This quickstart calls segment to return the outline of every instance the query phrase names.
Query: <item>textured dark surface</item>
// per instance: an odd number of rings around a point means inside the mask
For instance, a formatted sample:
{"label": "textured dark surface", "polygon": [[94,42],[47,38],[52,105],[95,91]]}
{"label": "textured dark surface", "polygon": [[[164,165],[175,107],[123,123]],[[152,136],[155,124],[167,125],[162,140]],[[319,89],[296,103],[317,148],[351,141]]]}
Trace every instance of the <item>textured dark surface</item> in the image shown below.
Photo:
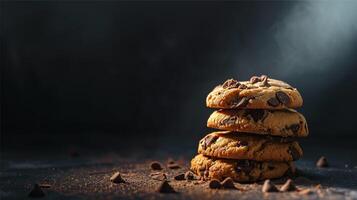
{"label": "textured dark surface", "polygon": [[[357,165],[352,165],[353,161],[349,161],[345,164],[332,161],[330,168],[321,169],[315,168],[315,160],[307,159],[298,161],[297,165],[299,169],[298,178],[296,178],[296,184],[300,190],[307,188],[312,189],[312,194],[304,195],[297,192],[266,194],[261,192],[262,183],[246,184],[236,184],[237,190],[213,190],[208,188],[208,183],[199,181],[176,181],[173,177],[179,173],[187,171],[191,155],[187,154],[169,156],[162,153],[155,153],[150,156],[145,153],[138,154],[110,153],[95,153],[81,150],[77,151],[72,150],[69,154],[55,155],[48,156],[44,153],[36,158],[28,159],[32,155],[24,156],[3,154],[0,178],[0,194],[2,199],[22,199],[26,197],[35,183],[50,184],[52,188],[44,189],[47,199],[89,199],[139,199],[232,199],[238,196],[242,199],[253,199],[266,198],[279,199],[286,198],[299,199],[303,198],[314,199],[349,199],[357,199]],[[154,160],[160,160],[164,167],[162,171],[167,173],[170,183],[178,193],[172,194],[162,194],[155,192],[161,181],[150,179],[150,163]],[[114,184],[109,181],[110,177],[115,171],[119,171],[126,183]],[[169,158],[174,158],[181,168],[175,170],[167,168],[166,164]],[[273,180],[279,187],[283,184],[284,179]]]}

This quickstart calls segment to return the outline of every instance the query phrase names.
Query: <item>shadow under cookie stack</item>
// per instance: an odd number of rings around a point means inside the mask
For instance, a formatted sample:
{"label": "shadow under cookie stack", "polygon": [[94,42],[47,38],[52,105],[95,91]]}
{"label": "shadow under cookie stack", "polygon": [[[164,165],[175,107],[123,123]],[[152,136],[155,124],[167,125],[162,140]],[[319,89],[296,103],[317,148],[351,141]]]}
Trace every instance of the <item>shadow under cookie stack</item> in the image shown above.
{"label": "shadow under cookie stack", "polygon": [[302,157],[303,152],[299,144],[296,140],[299,137],[306,137],[308,134],[308,129],[305,117],[294,109],[302,106],[303,101],[301,96],[297,89],[282,81],[269,78],[263,74],[261,77],[254,76],[248,81],[239,81],[232,79],[227,80],[223,84],[216,87],[208,95],[206,101],[207,107],[218,109],[212,113],[207,122],[208,127],[221,130],[209,134],[199,141],[198,155],[193,158],[191,162],[191,170],[201,177],[203,180],[216,179],[221,181],[228,177],[232,178],[235,182],[253,182],[268,179],[280,178],[285,175],[293,175],[295,171],[294,161]]}

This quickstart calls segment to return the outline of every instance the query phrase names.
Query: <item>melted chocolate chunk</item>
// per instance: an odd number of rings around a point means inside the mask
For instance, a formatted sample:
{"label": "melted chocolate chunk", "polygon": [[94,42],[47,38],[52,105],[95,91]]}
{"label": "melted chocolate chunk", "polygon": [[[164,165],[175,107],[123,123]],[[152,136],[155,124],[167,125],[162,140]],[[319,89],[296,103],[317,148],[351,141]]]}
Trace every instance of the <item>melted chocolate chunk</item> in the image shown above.
{"label": "melted chocolate chunk", "polygon": [[248,142],[246,141],[238,141],[237,146],[239,147],[244,146],[248,146]]}
{"label": "melted chocolate chunk", "polygon": [[244,173],[249,174],[253,168],[253,161],[245,160],[238,160],[236,166],[236,171],[239,172],[243,171]]}
{"label": "melted chocolate chunk", "polygon": [[267,102],[270,106],[275,107],[279,105],[280,103],[277,98],[273,97],[274,98],[270,98]]}
{"label": "melted chocolate chunk", "polygon": [[269,165],[268,168],[270,170],[274,170],[276,168],[273,166]]}
{"label": "melted chocolate chunk", "polygon": [[265,113],[264,110],[247,110],[246,109],[245,114],[248,115],[256,122],[262,119],[263,119]]}
{"label": "melted chocolate chunk", "polygon": [[213,143],[218,139],[218,136],[216,135],[209,135],[205,137],[204,140],[203,144],[202,145],[203,149],[205,149]]}
{"label": "melted chocolate chunk", "polygon": [[220,123],[220,125],[234,125],[237,119],[237,116],[233,116],[222,120]]}
{"label": "melted chocolate chunk", "polygon": [[288,150],[289,154],[291,155],[293,160],[296,160],[300,158],[300,154],[298,150],[297,150],[295,146],[290,146]]}
{"label": "melted chocolate chunk", "polygon": [[277,91],[279,92],[276,92],[276,97],[278,100],[280,102],[284,105],[289,105],[291,101],[289,96],[285,93],[281,91]]}
{"label": "melted chocolate chunk", "polygon": [[246,85],[242,84],[237,88],[240,89],[247,89],[248,87]]}
{"label": "melted chocolate chunk", "polygon": [[300,124],[293,124],[288,127],[286,128],[289,129],[296,135],[297,135],[300,129]]}
{"label": "melted chocolate chunk", "polygon": [[239,108],[246,107],[248,105],[250,98],[248,97],[241,97],[243,98],[238,98],[238,100],[233,102],[234,106],[234,107]]}
{"label": "melted chocolate chunk", "polygon": [[227,82],[226,80],[222,86],[224,89],[238,88],[237,87],[241,84],[236,80],[232,79],[228,79]]}

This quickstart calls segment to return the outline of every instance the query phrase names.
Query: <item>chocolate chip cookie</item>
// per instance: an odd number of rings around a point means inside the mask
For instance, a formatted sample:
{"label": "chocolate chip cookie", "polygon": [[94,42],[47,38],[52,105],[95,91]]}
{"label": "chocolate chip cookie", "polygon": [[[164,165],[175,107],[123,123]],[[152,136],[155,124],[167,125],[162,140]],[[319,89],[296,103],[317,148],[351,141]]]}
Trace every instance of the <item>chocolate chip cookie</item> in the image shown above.
{"label": "chocolate chip cookie", "polygon": [[300,137],[306,137],[308,134],[308,127],[305,119],[303,115],[293,109],[277,110],[243,109],[244,110],[237,109],[232,110],[219,110],[212,113],[207,122],[207,127],[224,130],[243,132],[266,135],[269,135],[285,137],[291,136]]}
{"label": "chocolate chip cookie", "polygon": [[250,81],[239,81],[232,79],[227,80],[221,85],[219,85],[211,91],[208,95],[206,99],[206,103],[207,107],[214,108],[221,108],[225,109],[240,108],[263,109],[273,109],[296,108],[301,107],[303,103],[303,99],[297,89],[282,81],[269,78],[263,75],[259,77],[255,76],[251,77]]}
{"label": "chocolate chip cookie", "polygon": [[204,138],[200,140],[198,149],[198,153],[202,154],[206,156],[218,158],[235,159],[244,160],[242,159],[261,161],[291,161],[299,159],[303,154],[302,150],[298,143],[291,138],[286,138],[266,136],[262,136],[250,134],[242,133],[238,133],[227,131],[221,131],[219,132],[214,132],[205,136]]}
{"label": "chocolate chip cookie", "polygon": [[211,179],[215,179],[222,180],[227,177],[231,177],[234,181],[241,182],[252,182],[266,179],[270,179],[282,177],[286,174],[295,174],[295,167],[292,162],[263,162],[247,160],[239,160],[217,159],[204,156],[200,154],[192,159],[191,164],[191,170],[205,180]]}

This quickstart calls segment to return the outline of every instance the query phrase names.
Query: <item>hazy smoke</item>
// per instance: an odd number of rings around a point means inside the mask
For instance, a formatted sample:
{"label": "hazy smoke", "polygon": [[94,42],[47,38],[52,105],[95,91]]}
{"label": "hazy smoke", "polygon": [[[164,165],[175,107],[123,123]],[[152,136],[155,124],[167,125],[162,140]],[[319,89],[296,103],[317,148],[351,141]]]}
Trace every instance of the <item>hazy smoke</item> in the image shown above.
{"label": "hazy smoke", "polygon": [[357,38],[357,1],[302,1],[297,4],[285,18],[273,27],[274,34],[280,53],[279,64],[278,68],[284,74],[288,76],[295,73],[303,73],[312,70],[322,70],[332,66],[342,60],[345,54],[348,54]]}

